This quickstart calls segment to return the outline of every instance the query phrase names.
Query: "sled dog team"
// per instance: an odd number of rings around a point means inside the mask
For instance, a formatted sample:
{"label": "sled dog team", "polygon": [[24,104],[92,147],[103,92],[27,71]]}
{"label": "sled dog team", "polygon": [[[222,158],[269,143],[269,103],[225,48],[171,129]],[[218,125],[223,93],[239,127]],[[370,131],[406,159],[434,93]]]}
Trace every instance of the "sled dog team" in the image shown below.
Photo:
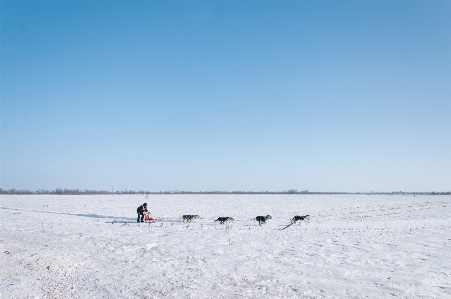
{"label": "sled dog team", "polygon": [[[138,207],[137,210],[138,217],[136,222],[144,222],[144,215],[150,215],[147,209],[147,203],[145,203]],[[297,223],[298,220],[300,225],[304,221],[308,222],[310,218],[310,215],[303,216],[295,216],[291,219],[290,224]],[[219,221],[220,224],[229,224],[234,222],[234,218],[230,217],[218,217],[215,221]],[[195,219],[200,218],[200,215],[183,215],[181,218],[184,223],[188,223]],[[273,219],[269,214],[265,216],[258,216],[254,219],[259,223],[259,225],[265,224],[267,219]],[[150,217],[145,219],[150,220]]]}

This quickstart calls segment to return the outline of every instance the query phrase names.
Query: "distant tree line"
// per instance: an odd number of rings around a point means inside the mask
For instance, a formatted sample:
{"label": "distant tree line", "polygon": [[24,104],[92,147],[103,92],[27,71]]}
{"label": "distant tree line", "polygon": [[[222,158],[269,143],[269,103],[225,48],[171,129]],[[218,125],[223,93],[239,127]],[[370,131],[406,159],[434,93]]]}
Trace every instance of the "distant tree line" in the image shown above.
{"label": "distant tree line", "polygon": [[4,190],[0,187],[0,194],[34,194],[47,194],[68,195],[73,195],[94,194],[108,194],[112,193],[104,190],[93,190],[67,189],[63,189],[57,188],[54,190],[39,189],[35,191],[26,190],[20,189],[15,189],[15,188],[8,190]]}
{"label": "distant tree line", "polygon": [[113,192],[105,190],[94,190],[66,189],[57,188],[54,190],[39,189],[34,191],[19,189],[14,189],[4,190],[0,187],[0,194],[14,194],[18,195],[37,194],[66,195],[99,195],[114,194],[118,195],[123,194],[277,194],[310,194],[312,195],[317,194],[328,195],[353,194],[376,195],[451,195],[451,191],[445,192],[404,192],[400,191],[390,192],[311,192],[307,190],[301,191],[294,189],[279,191],[181,191],[177,190],[171,191],[158,191],[160,192],[126,190]]}

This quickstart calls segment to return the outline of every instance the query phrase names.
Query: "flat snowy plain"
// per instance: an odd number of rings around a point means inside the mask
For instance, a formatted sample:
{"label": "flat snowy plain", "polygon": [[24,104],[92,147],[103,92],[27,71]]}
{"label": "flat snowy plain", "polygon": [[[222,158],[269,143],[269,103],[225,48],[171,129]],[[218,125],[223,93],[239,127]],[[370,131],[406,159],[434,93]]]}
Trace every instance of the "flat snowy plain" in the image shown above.
{"label": "flat snowy plain", "polygon": [[[2,195],[0,213],[1,232],[0,237],[0,298],[389,298],[451,298],[451,196],[375,195],[245,195],[153,195],[63,196],[39,195],[25,196]],[[137,224],[135,210],[142,202],[147,202],[152,215],[162,220],[153,224]],[[295,224],[282,231],[293,215],[311,215],[310,223]],[[231,229],[212,221],[219,216],[231,216],[236,220]],[[187,225],[179,219],[183,214],[197,214],[202,217]],[[274,217],[261,227],[252,219],[259,215],[268,215]]]}

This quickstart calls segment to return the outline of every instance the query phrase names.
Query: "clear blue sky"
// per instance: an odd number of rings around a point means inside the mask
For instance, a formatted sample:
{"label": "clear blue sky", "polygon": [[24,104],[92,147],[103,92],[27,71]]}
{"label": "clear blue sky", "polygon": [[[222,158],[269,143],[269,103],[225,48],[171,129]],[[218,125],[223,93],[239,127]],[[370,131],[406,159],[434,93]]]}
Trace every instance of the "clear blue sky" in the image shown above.
{"label": "clear blue sky", "polygon": [[450,191],[451,184],[451,1],[67,1],[1,1],[1,188],[36,189],[40,188],[123,189],[158,191],[165,190],[232,190],[254,191],[299,189],[317,191]]}

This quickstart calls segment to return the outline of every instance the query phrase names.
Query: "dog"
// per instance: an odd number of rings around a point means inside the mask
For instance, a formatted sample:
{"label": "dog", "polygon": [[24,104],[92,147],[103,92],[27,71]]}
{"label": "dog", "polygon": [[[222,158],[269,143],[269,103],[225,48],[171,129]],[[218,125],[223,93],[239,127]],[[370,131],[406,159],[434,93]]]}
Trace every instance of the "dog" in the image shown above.
{"label": "dog", "polygon": [[229,223],[233,223],[234,221],[235,220],[231,217],[219,217],[215,220],[214,220],[215,222],[218,221],[221,223],[219,224]]}
{"label": "dog", "polygon": [[182,219],[184,223],[187,222],[189,223],[190,222],[194,219],[200,218],[199,215],[184,215],[183,214]]}
{"label": "dog", "polygon": [[300,221],[301,224],[303,220],[304,221],[308,222],[310,218],[310,215],[306,215],[304,216],[295,216],[291,219],[291,223],[297,223],[295,222]]}
{"label": "dog", "polygon": [[269,215],[265,216],[258,216],[255,218],[256,222],[257,220],[260,226],[261,226],[261,225],[266,223],[266,220],[271,219],[273,218]]}

